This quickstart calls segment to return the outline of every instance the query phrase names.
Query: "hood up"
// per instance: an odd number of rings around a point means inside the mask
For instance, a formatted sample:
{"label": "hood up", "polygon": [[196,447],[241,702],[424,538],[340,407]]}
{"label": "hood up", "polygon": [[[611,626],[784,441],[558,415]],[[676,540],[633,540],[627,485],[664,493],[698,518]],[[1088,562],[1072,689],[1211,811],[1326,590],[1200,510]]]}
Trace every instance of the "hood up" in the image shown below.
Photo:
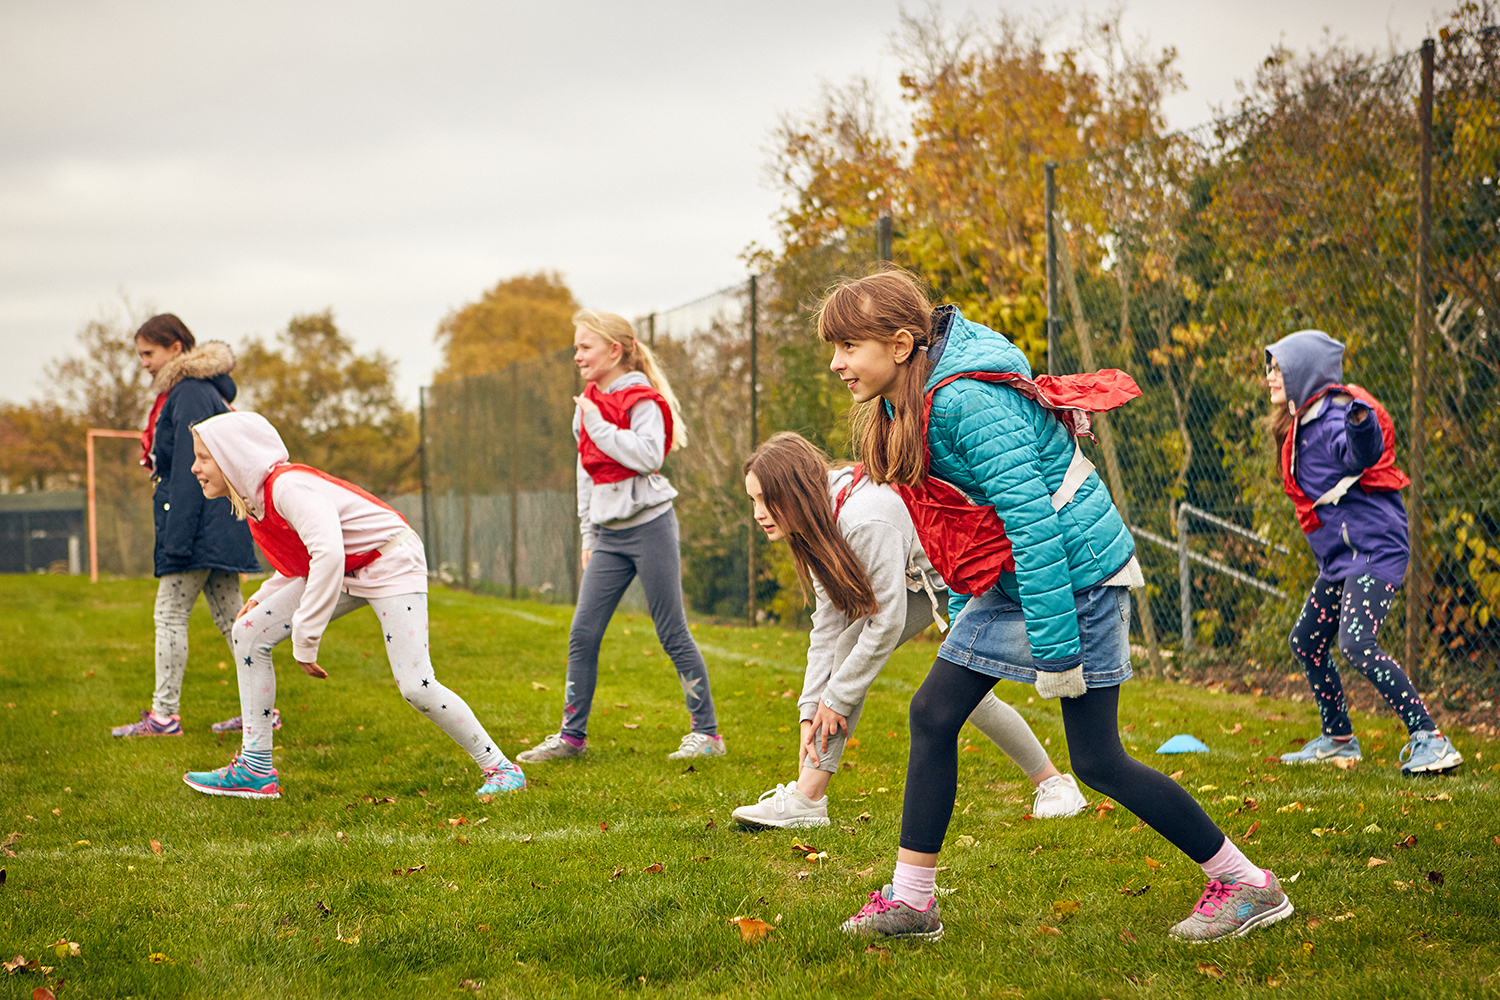
{"label": "hood up", "polygon": [[1314,395],[1331,385],[1342,383],[1342,361],[1346,346],[1320,330],[1303,330],[1287,335],[1265,349],[1266,363],[1274,358],[1280,368],[1287,397],[1295,411],[1300,411]]}
{"label": "hood up", "polygon": [[288,461],[288,451],[274,426],[261,415],[250,412],[232,412],[216,415],[193,426],[195,430],[235,491],[245,502],[252,516],[259,520],[264,516],[261,492],[266,477],[275,466]]}
{"label": "hood up", "polygon": [[[184,379],[196,378],[211,381],[227,400],[232,401],[234,397],[234,381],[226,377],[235,369],[236,359],[229,345],[221,341],[208,341],[182,353],[162,367],[153,378],[150,388],[152,395],[168,392]],[[225,386],[230,391],[225,395]]]}
{"label": "hood up", "polygon": [[945,305],[934,312],[934,327],[947,326],[946,332],[940,332],[929,353],[937,355],[927,386],[928,390],[950,376],[974,371],[1016,373],[1031,379],[1032,371],[1024,353],[1002,334],[980,324],[966,320],[954,309]]}

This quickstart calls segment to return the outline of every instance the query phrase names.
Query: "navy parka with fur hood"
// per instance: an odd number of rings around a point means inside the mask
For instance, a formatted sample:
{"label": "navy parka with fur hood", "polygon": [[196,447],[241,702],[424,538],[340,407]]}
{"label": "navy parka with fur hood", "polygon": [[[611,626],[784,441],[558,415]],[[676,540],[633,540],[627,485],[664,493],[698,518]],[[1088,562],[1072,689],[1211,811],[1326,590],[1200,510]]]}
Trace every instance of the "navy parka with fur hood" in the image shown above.
{"label": "navy parka with fur hood", "polygon": [[200,568],[250,573],[261,571],[247,524],[234,517],[228,498],[206,499],[190,468],[194,461],[192,425],[228,410],[238,391],[230,375],[235,365],[234,354],[226,343],[204,342],[167,363],[157,374],[151,386],[152,394],[170,393],[157,419],[152,450],[157,481],[153,498],[155,535],[154,566],[156,577]]}

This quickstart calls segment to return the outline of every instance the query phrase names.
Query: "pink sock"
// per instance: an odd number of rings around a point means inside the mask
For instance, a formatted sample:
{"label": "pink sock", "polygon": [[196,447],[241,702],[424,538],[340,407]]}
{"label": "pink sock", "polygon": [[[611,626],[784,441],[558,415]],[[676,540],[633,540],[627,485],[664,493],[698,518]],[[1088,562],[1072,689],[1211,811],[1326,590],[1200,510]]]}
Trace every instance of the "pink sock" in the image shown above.
{"label": "pink sock", "polygon": [[1261,888],[1267,881],[1264,871],[1249,860],[1226,836],[1222,845],[1215,855],[1200,866],[1208,878],[1222,882],[1244,882]]}
{"label": "pink sock", "polygon": [[893,879],[893,898],[915,909],[924,911],[929,908],[935,897],[935,886],[936,868],[926,867],[897,862]]}
{"label": "pink sock", "polygon": [[581,738],[573,737],[567,734],[559,733],[560,738],[569,745],[579,749],[586,745],[586,740]]}

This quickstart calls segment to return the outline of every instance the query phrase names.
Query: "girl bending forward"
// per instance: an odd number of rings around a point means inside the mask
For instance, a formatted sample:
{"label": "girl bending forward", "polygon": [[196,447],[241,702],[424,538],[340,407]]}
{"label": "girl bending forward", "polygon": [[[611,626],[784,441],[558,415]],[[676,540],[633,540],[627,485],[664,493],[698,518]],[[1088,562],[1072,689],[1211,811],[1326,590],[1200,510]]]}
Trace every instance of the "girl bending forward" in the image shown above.
{"label": "girl bending forward", "polygon": [[[746,484],[756,520],[771,541],[787,540],[803,587],[811,584],[816,598],[804,685],[799,704],[801,723],[798,781],[767,791],[756,804],[736,808],[732,817],[748,827],[811,827],[829,825],[826,790],[861,715],[869,688],[898,646],[936,622],[946,630],[939,608],[948,598],[947,587],[924,554],[908,512],[894,489],[871,482],[860,467],[831,469],[825,455],[798,434],[783,431],[762,444],[745,464]],[[1087,806],[1072,777],[1060,774],[1019,713],[987,691],[968,718],[1030,777],[1037,791],[1031,815],[1040,818],[1072,816]]]}
{"label": "girl bending forward", "polygon": [[1360,748],[1349,717],[1340,675],[1332,660],[1331,647],[1335,640],[1348,661],[1369,679],[1406,726],[1410,741],[1401,753],[1402,774],[1432,773],[1458,767],[1464,758],[1440,732],[1403,668],[1378,645],[1378,634],[1406,572],[1409,556],[1408,522],[1399,490],[1411,481],[1394,464],[1394,428],[1383,406],[1361,387],[1342,384],[1343,344],[1316,329],[1293,333],[1266,348],[1267,386],[1276,411],[1273,431],[1280,447],[1282,482],[1319,564],[1319,574],[1290,635],[1291,650],[1308,678],[1322,721],[1321,735],[1281,758],[1288,763],[1317,763],[1341,758],[1361,760]]}
{"label": "girl bending forward", "polygon": [[955,592],[972,594],[910,706],[911,749],[905,787],[902,833],[893,883],[843,925],[849,933],[934,939],[943,933],[934,891],[934,871],[955,803],[958,730],[999,677],[1034,683],[1041,698],[1059,697],[1071,763],[1084,783],[1122,804],[1202,867],[1208,884],[1193,911],[1172,929],[1173,937],[1199,941],[1240,934],[1289,915],[1293,909],[1274,875],[1250,862],[1178,783],[1126,755],[1120,740],[1117,720],[1120,686],[1130,676],[1127,586],[1142,582],[1132,541],[1107,492],[1060,416],[1082,431],[1088,409],[1109,409],[1139,392],[1122,372],[1079,378],[1065,408],[1033,380],[1025,356],[999,333],[965,319],[951,306],[933,310],[920,286],[903,272],[884,272],[839,287],[824,301],[818,333],[835,347],[832,367],[860,404],[856,434],[871,479],[893,485],[906,501],[927,554]]}
{"label": "girl bending forward", "polygon": [[498,748],[463,699],[436,680],[429,656],[426,559],[421,541],[396,511],[362,489],[308,466],[292,464],[276,429],[257,413],[226,413],[194,426],[195,474],[206,497],[228,497],[238,516],[249,519],[251,530],[275,572],[239,612],[232,632],[243,718],[242,750],[226,768],[185,774],[186,784],[207,794],[255,798],[280,798],[278,773],[271,764],[276,682],[271,649],[289,637],[299,666],[312,678],[329,676],[317,661],[321,638],[330,621],[369,604],[377,617],[394,677],[404,700],[439,726],[473,757],[483,776],[479,794],[521,790],[526,785],[522,773]]}
{"label": "girl bending forward", "polygon": [[581,309],[575,316],[575,363],[586,386],[577,403],[574,431],[579,447],[578,498],[584,571],[570,634],[563,717],[560,731],[516,758],[525,764],[583,755],[587,746],[587,724],[597,683],[599,650],[607,625],[628,585],[639,575],[659,640],[675,667],[690,720],[690,729],[669,759],[716,757],[727,752],[719,734],[706,665],[688,629],[683,603],[678,525],[672,502],[677,492],[659,471],[666,454],[686,443],[676,399],[647,345],[638,341],[629,322],[617,314]]}

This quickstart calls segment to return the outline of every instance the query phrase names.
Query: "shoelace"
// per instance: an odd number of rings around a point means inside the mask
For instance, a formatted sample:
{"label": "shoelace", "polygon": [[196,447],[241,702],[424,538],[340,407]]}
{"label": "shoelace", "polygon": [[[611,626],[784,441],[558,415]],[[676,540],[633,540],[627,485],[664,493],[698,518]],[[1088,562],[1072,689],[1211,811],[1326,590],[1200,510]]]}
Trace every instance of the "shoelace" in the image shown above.
{"label": "shoelace", "polygon": [[1210,917],[1237,892],[1244,886],[1240,883],[1225,883],[1218,880],[1210,880],[1193,911]]}
{"label": "shoelace", "polygon": [[887,900],[879,890],[871,893],[869,897],[870,901],[854,916],[856,920],[869,916],[877,915],[895,908],[897,904],[895,900]]}
{"label": "shoelace", "polygon": [[793,787],[785,784],[778,784],[774,788],[763,793],[758,800],[758,804],[765,801],[768,797],[772,798],[772,806],[779,813],[785,811]]}

